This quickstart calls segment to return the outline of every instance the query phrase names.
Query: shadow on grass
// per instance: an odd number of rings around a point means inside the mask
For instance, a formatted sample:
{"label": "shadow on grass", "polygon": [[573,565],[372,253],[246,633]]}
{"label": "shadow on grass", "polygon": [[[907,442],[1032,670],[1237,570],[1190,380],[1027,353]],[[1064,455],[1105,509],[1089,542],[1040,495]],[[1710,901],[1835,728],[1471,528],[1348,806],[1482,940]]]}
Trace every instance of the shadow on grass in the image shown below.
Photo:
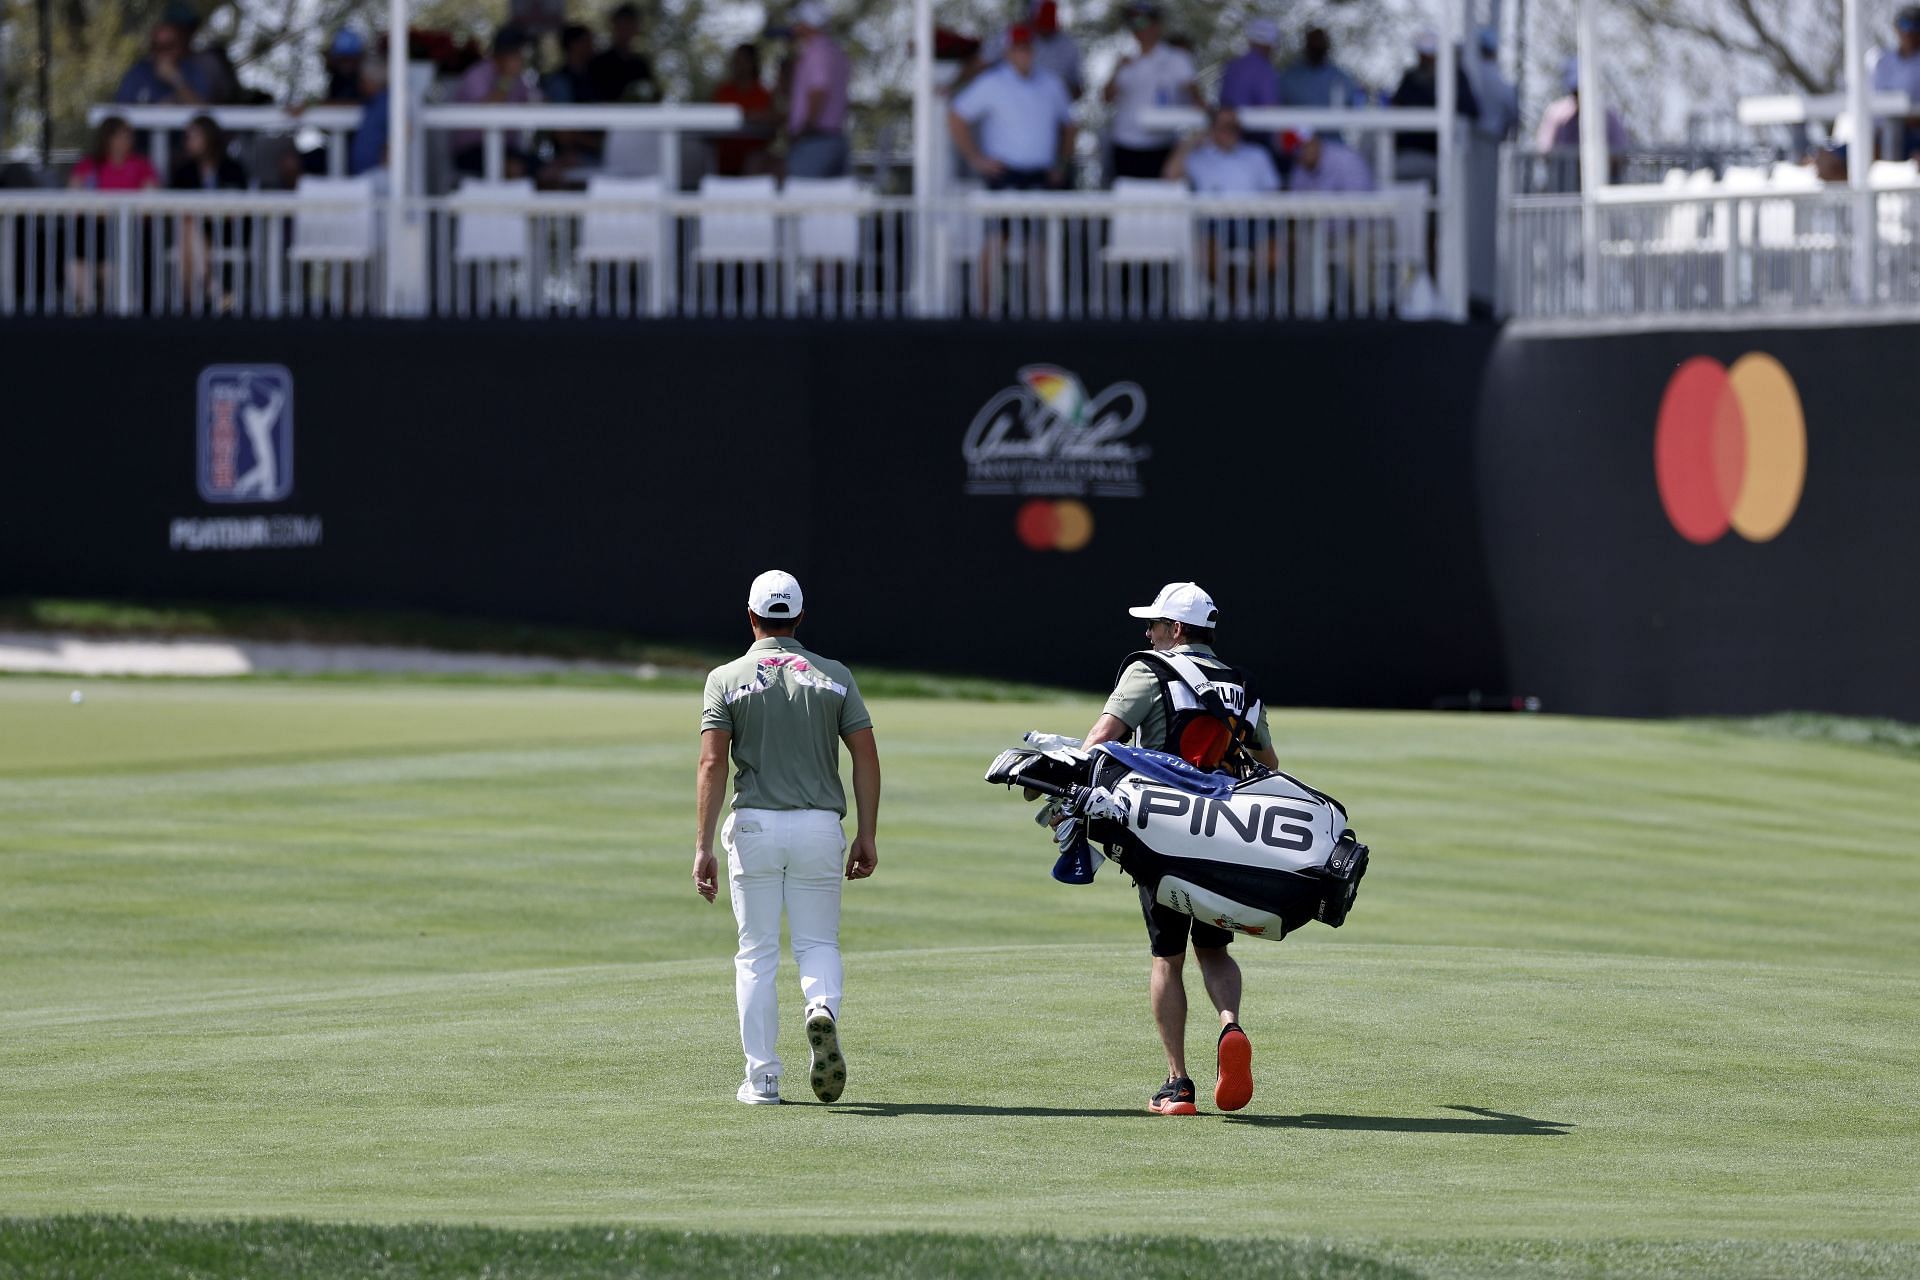
{"label": "shadow on grass", "polygon": [[1137,1109],[1091,1108],[1027,1106],[1004,1106],[938,1103],[876,1103],[830,1103],[833,1113],[869,1117],[934,1116],[1021,1117],[1145,1117],[1149,1115],[1144,1105]]}
{"label": "shadow on grass", "polygon": [[1439,1117],[1406,1117],[1308,1113],[1297,1115],[1236,1115],[1224,1117],[1228,1123],[1279,1128],[1418,1133],[1495,1135],[1500,1136],[1563,1136],[1574,1127],[1570,1122],[1547,1121],[1476,1107],[1453,1104],[1445,1108],[1466,1115]]}
{"label": "shadow on grass", "polygon": [[[1438,1117],[1409,1117],[1311,1113],[1296,1115],[1222,1115],[1226,1123],[1264,1127],[1412,1133],[1471,1134],[1506,1136],[1562,1136],[1574,1126],[1568,1122],[1548,1121],[1471,1106],[1451,1105],[1445,1109],[1468,1114]],[[834,1114],[887,1118],[905,1116],[1054,1117],[1094,1118],[1123,1117],[1150,1118],[1144,1106],[1136,1109],[1012,1106],[947,1103],[870,1103],[830,1104]]]}

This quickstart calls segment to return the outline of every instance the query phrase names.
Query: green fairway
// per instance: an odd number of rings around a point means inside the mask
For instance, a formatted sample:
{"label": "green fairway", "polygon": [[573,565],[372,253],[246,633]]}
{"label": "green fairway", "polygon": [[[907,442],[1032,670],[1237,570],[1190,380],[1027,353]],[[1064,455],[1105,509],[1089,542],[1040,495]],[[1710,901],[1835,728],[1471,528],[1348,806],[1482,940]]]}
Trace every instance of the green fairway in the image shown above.
{"label": "green fairway", "polygon": [[[1110,866],[1083,889],[1050,881],[1051,847],[1018,799],[978,781],[993,753],[1029,726],[1080,733],[1096,703],[873,702],[886,779],[878,875],[846,892],[848,1093],[839,1106],[740,1107],[732,993],[733,920],[689,883],[697,695],[485,686],[93,683],[75,707],[66,681],[0,680],[0,1216],[0,1274],[167,1274],[362,1274],[377,1254],[395,1275],[474,1274],[493,1256],[520,1259],[511,1273],[712,1274],[760,1271],[776,1247],[750,1233],[805,1234],[814,1272],[1371,1276],[1920,1275],[1920,755],[1710,725],[1287,711],[1274,719],[1285,766],[1344,800],[1375,858],[1348,926],[1239,942],[1258,1089],[1246,1113],[1167,1120],[1143,1111],[1163,1069],[1145,1004],[1145,944],[1131,886]],[[789,1100],[806,1100],[798,989],[782,967]],[[334,1232],[283,1222],[209,1228],[54,1216],[352,1221]],[[1212,1019],[1196,1011],[1190,1049],[1210,1113]],[[458,1228],[615,1224],[618,1232],[490,1233]]]}

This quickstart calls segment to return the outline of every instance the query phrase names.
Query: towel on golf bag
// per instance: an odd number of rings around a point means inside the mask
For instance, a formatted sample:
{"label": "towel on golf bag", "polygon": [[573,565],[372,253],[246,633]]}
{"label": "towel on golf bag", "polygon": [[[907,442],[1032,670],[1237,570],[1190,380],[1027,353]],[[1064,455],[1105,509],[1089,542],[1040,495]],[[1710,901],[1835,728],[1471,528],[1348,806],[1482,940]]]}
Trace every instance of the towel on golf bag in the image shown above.
{"label": "towel on golf bag", "polygon": [[1054,797],[1062,815],[1078,827],[1066,840],[1086,840],[1150,891],[1155,901],[1178,912],[1250,936],[1279,939],[1312,919],[1339,928],[1350,909],[1368,861],[1368,848],[1358,842],[1338,801],[1286,774],[1265,772],[1243,780],[1199,770],[1175,756],[1109,743],[1089,751],[1051,744],[1046,751],[1018,748],[1000,754],[986,780],[1024,786]]}

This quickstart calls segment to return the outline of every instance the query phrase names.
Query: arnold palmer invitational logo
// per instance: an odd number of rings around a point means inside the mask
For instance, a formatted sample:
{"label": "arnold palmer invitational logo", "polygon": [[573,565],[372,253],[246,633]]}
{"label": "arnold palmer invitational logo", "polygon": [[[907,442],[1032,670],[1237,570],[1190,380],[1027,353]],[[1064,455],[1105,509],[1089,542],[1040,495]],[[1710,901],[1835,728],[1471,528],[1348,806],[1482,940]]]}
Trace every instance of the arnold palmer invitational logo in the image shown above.
{"label": "arnold palmer invitational logo", "polygon": [[1681,364],[1668,382],[1659,410],[1654,450],[1656,478],[1663,507],[1675,530],[1691,543],[1703,545],[1718,541],[1730,528],[1748,541],[1765,543],[1780,534],[1798,509],[1806,474],[1807,448],[1804,415],[1793,379],[1776,359],[1763,353],[1748,353],[1728,368],[1709,357],[1695,357]]}
{"label": "arnold palmer invitational logo", "polygon": [[1017,383],[998,392],[983,405],[969,426],[961,448],[967,469],[964,491],[970,495],[1027,497],[1016,515],[1015,528],[1022,542],[1036,550],[1078,551],[1092,538],[1094,520],[1085,498],[1139,498],[1144,492],[1138,467],[1151,451],[1129,439],[1145,419],[1146,398],[1138,383],[1118,382],[1091,396],[1077,375],[1057,366],[1038,364],[1020,368]]}

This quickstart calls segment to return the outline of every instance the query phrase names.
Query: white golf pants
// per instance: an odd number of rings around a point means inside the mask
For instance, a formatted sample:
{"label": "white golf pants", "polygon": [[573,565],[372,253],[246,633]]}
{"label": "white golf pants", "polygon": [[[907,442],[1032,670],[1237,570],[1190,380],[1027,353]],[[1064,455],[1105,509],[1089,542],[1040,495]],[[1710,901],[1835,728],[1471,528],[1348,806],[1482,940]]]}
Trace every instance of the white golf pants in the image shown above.
{"label": "white golf pants", "polygon": [[736,957],[736,993],[747,1079],[758,1083],[781,1074],[782,1064],[777,1051],[778,1021],[776,973],[783,906],[786,913],[794,958],[806,1007],[824,1003],[837,1018],[841,1002],[843,974],[838,935],[843,873],[844,840],[840,817],[832,811],[738,809],[727,818],[720,837],[727,854],[731,900],[738,927],[739,947]]}

